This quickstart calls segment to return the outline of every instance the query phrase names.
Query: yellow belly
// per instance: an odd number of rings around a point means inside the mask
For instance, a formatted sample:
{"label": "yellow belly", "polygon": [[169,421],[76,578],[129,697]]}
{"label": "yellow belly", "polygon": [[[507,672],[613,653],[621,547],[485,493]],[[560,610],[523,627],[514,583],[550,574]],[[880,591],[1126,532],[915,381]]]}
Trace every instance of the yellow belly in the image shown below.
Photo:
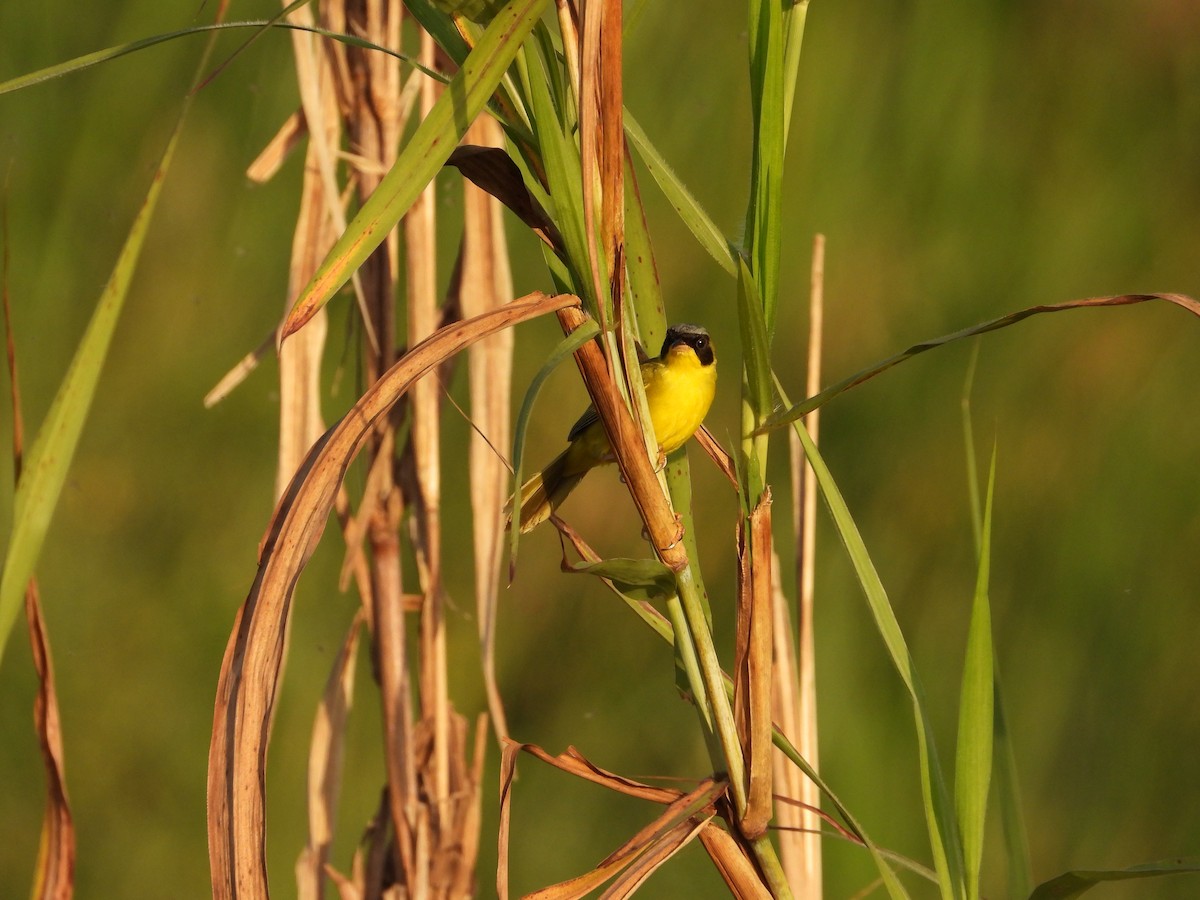
{"label": "yellow belly", "polygon": [[655,359],[642,365],[642,374],[655,437],[663,453],[670,453],[684,444],[699,428],[711,405],[715,394],[716,376],[716,365],[702,366],[689,349],[687,353],[673,354],[667,363]]}

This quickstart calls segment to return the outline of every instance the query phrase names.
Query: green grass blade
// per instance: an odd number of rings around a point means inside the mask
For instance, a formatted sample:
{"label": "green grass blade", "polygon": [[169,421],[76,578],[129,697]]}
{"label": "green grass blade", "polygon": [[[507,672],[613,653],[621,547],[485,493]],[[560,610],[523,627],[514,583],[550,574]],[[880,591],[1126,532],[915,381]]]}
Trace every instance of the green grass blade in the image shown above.
{"label": "green grass blade", "polygon": [[739,257],[739,284],[738,294],[741,341],[750,399],[756,419],[756,425],[764,419],[773,405],[773,394],[770,362],[768,354],[767,324],[763,314],[762,297],[759,284],[745,260]]}
{"label": "green grass blade", "polygon": [[331,298],[384,239],[441,168],[474,119],[481,113],[524,41],[544,11],[548,0],[513,0],[492,21],[469,56],[401,152],[392,168],[356,215],[298,299],[281,330],[281,340],[298,329]]}
{"label": "green grass blade", "polygon": [[799,62],[806,22],[809,0],[799,0],[793,4],[786,4],[783,13],[783,27],[787,34],[783,66],[784,80],[784,141],[786,145],[790,134],[791,117],[794,105],[794,98],[799,66]]}
{"label": "green grass blade", "polygon": [[[772,736],[773,744],[811,779],[830,802],[856,837],[861,840],[875,862],[883,882],[893,900],[905,900],[909,895],[888,863],[888,858],[896,858],[892,854],[876,845],[844,804],[782,732],[773,728]],[[909,866],[907,860],[902,860],[902,864],[936,883],[937,875],[916,864]],[[727,686],[732,693],[732,683]]]}
{"label": "green grass blade", "polygon": [[712,631],[712,617],[710,600],[705,586],[694,524],[693,493],[690,472],[690,464],[686,445],[667,457],[666,480],[672,503],[672,507],[681,518],[684,529],[683,541],[693,570],[693,578],[707,628]]}
{"label": "green grass blade", "polygon": [[987,803],[993,759],[994,698],[993,675],[993,655],[989,593],[991,521],[995,474],[995,456],[993,452],[983,519],[977,577],[961,689],[955,775],[955,796],[959,827],[962,838],[967,899],[976,900],[980,895],[980,872],[982,861]]}
{"label": "green grass blade", "polygon": [[553,58],[546,58],[552,49],[544,45],[542,54],[529,53],[528,57],[537,59],[542,69],[540,78],[535,66],[529,85],[530,101],[538,144],[550,193],[551,215],[562,236],[567,258],[568,280],[572,290],[582,298],[588,311],[595,319],[597,307],[591,278],[582,276],[589,268],[583,213],[581,166],[578,145],[564,114],[555,103],[549,87],[550,73],[556,64]]}
{"label": "green grass blade", "polygon": [[[1021,804],[1015,755],[1004,709],[1003,693],[997,663],[993,655],[992,664],[993,704],[993,769],[992,776],[1006,850],[1008,896],[1027,897],[1032,888],[1032,871],[1027,834]],[[979,490],[970,399],[979,353],[979,340],[973,346],[962,395],[962,424],[966,454],[969,498],[976,555],[980,558],[984,548],[983,519]]]}
{"label": "green grass blade", "polygon": [[778,279],[781,257],[782,182],[786,147],[786,124],[784,71],[783,67],[786,38],[782,16],[782,4],[775,0],[749,0],[750,19],[748,32],[750,39],[750,89],[753,125],[752,165],[749,203],[745,223],[746,249],[760,292],[768,334],[773,336],[778,296]]}
{"label": "green grass blade", "polygon": [[1162,860],[1119,870],[1078,870],[1065,873],[1038,886],[1030,895],[1029,900],[1062,900],[1077,897],[1101,883],[1149,878],[1189,873],[1200,873],[1200,856]]}
{"label": "green grass blade", "polygon": [[689,229],[700,245],[729,275],[736,277],[738,254],[734,246],[712,220],[655,147],[627,108],[624,113],[626,135],[649,172],[684,224]]}
{"label": "green grass blade", "polygon": [[[14,499],[14,520],[0,581],[0,661],[23,599],[25,588],[34,571],[85,422],[111,342],[147,234],[191,104],[190,95],[184,99],[179,116],[142,203],[72,361],[27,456]],[[208,58],[211,42],[203,58]]]}
{"label": "green grass blade", "polygon": [[[743,432],[749,435],[765,420],[773,405],[773,398],[767,329],[758,282],[746,261],[739,256],[738,288],[737,293],[740,333],[745,381],[743,392]],[[743,452],[746,462],[745,481],[742,481],[744,513],[748,513],[765,490],[768,443],[765,434],[743,439]]]}
{"label": "green grass blade", "polygon": [[636,601],[661,601],[676,595],[675,579],[671,570],[656,558],[637,559],[627,558],[611,558],[595,562],[584,562],[566,565],[563,570],[571,573],[592,575],[609,581],[617,592]]}
{"label": "green grass blade", "polygon": [[1103,308],[1133,305],[1156,300],[1173,304],[1200,318],[1200,302],[1186,295],[1175,293],[1156,293],[1152,294],[1132,294],[1085,298],[1061,303],[1029,307],[938,338],[922,342],[843,379],[818,393],[774,415],[757,430],[762,433],[775,429],[800,418],[840,394],[855,387],[914,356],[957,341],[1009,327],[1032,316],[1078,309]]}
{"label": "green grass blade", "polygon": [[1032,888],[1032,867],[1027,833],[1021,804],[1015,754],[1007,722],[999,673],[994,664],[994,735],[995,747],[993,776],[1005,842],[1007,861],[1007,883],[1009,897],[1027,897]]}
{"label": "green grass blade", "polygon": [[971,397],[979,352],[979,340],[972,346],[972,351],[965,378],[961,402],[962,422],[968,483],[968,497],[971,514],[971,520],[976,556],[980,555],[982,547],[982,514],[979,494],[978,471],[971,406]]}
{"label": "green grass blade", "polygon": [[797,421],[794,425],[840,537],[845,546],[879,631],[912,701],[918,746],[924,802],[931,847],[943,897],[956,898],[963,896],[964,884],[962,853],[952,804],[938,758],[931,722],[927,713],[924,692],[906,643],[883,586],[856,525],[832,476],[802,423]]}
{"label": "green grass blade", "polygon": [[625,159],[625,264],[628,282],[628,294],[637,324],[637,331],[647,352],[653,356],[666,333],[665,310],[653,247],[647,224],[638,181],[628,153]]}
{"label": "green grass blade", "polygon": [[69,75],[147,48],[176,39],[204,33],[250,28],[262,30],[273,28],[310,32],[348,45],[386,54],[418,69],[436,80],[446,82],[445,76],[422,65],[405,54],[373,43],[357,36],[315,27],[277,21],[273,19],[210,24],[186,28],[133,41],[96,51],[1,82],[0,95],[17,91],[40,83]]}
{"label": "green grass blade", "polygon": [[470,48],[455,26],[450,15],[439,9],[429,0],[405,0],[405,9],[448,55],[456,65],[461,66],[469,54]]}
{"label": "green grass blade", "polygon": [[514,482],[517,488],[512,511],[513,526],[510,530],[510,581],[515,568],[520,532],[519,488],[523,482],[522,473],[524,462],[524,452],[528,426],[535,400],[545,381],[561,362],[600,332],[594,320],[590,319],[559,342],[531,382],[521,405],[514,430],[513,454]]}

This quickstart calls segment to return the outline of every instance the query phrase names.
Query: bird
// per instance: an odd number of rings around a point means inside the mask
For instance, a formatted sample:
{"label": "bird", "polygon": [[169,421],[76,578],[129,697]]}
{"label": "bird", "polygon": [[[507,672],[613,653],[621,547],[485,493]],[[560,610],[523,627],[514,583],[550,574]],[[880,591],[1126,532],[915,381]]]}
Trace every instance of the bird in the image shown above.
{"label": "bird", "polygon": [[[666,455],[681,447],[700,427],[714,399],[717,374],[716,358],[711,336],[702,326],[682,323],[668,327],[659,356],[642,362],[640,368],[651,422],[660,453]],[[594,407],[590,406],[568,432],[566,449],[543,469],[525,482],[520,491],[520,531],[525,534],[547,519],[560,505],[591,469],[613,461],[614,456],[602,423]]]}

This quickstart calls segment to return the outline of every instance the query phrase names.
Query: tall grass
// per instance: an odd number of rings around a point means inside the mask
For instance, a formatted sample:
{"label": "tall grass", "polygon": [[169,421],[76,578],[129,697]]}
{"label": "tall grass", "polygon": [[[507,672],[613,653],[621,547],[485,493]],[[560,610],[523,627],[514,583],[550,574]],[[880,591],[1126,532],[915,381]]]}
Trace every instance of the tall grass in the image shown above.
{"label": "tall grass", "polygon": [[[734,896],[823,896],[822,839],[856,843],[892,898],[935,889],[943,898],[983,897],[987,815],[995,767],[1011,893],[1028,888],[1014,750],[994,674],[991,591],[996,456],[974,518],[977,570],[961,683],[953,774],[946,766],[925,683],[866,539],[814,438],[819,406],[911,358],[1051,312],[1157,302],[1200,315],[1200,304],[1183,294],[1117,294],[1031,306],[917,345],[820,389],[823,243],[813,257],[812,304],[783,289],[785,167],[809,4],[748,0],[746,69],[751,111],[745,217],[736,238],[720,228],[625,108],[622,2],[410,3],[294,5],[285,21],[251,26],[248,35],[282,24],[290,28],[300,106],[250,170],[266,182],[302,140],[306,149],[283,318],[271,339],[221,384],[224,395],[273,347],[279,348],[280,435],[275,510],[259,549],[257,573],[233,622],[219,676],[208,763],[208,851],[214,897],[263,897],[281,877],[268,871],[267,767],[294,619],[296,587],[330,520],[342,531],[341,587],[354,586],[359,604],[333,654],[308,746],[307,841],[298,853],[295,890],[302,896],[461,896],[490,891],[494,873],[478,871],[482,843],[496,841],[495,892],[507,897],[513,856],[538,857],[511,810],[522,789],[516,767],[533,761],[646,803],[645,824],[591,869],[543,889],[538,896],[576,897],[607,884],[609,897],[630,894],[696,840]],[[515,576],[520,535],[504,531],[508,452],[519,483],[539,387],[569,355],[604,426],[634,511],[625,524],[649,544],[634,558],[598,553],[580,529],[556,517],[566,573],[595,577],[662,640],[659,678],[673,675],[709,763],[698,783],[670,788],[604,769],[584,751],[549,752],[512,730],[504,699],[512,691],[495,664],[505,544]],[[818,771],[813,578],[816,492],[820,493],[911,711],[920,800],[927,844],[911,857],[886,849]],[[687,448],[660,461],[648,421],[638,359],[661,342],[668,318],[641,171],[664,193],[697,244],[725,273],[737,332],[718,335],[723,379],[740,382],[740,430],[728,447],[707,431],[696,441],[726,477],[737,507],[718,552],[737,573],[734,623],[713,614],[705,578],[715,554],[701,557]],[[20,475],[0,596],[0,642],[13,627],[83,427],[178,128],[109,286]],[[361,656],[377,686],[381,798],[369,823],[338,823],[351,714]],[[327,428],[321,413],[329,303],[351,291],[358,393]],[[508,421],[513,327],[554,313],[564,336],[528,389],[515,428]],[[447,579],[460,571],[470,543],[479,649],[465,664],[452,647]],[[1176,859],[1129,869],[1070,872],[1032,890],[1035,897],[1070,896],[1100,882],[1197,871],[1196,861]],[[502,205],[543,255],[545,290],[513,290]],[[793,405],[775,363],[801,351],[780,320],[799,306],[811,319],[806,398]],[[73,843],[60,832],[39,858],[35,894],[70,896]],[[451,264],[442,259],[436,175],[451,171],[462,219]],[[452,672],[479,659],[487,710],[459,711],[451,693]],[[0,85],[12,91],[144,48],[148,40]],[[501,802],[496,832],[483,828],[486,759],[499,749]],[[43,692],[53,709],[53,681],[35,599],[27,602]],[[53,712],[38,721],[52,786],[64,770]],[[473,436],[461,457],[442,450],[442,429],[466,416]],[[469,409],[447,402],[447,380],[464,359],[470,371]],[[790,493],[772,480],[784,427],[789,429]],[[467,495],[472,527],[447,526],[446,502]],[[63,787],[52,789],[47,822],[69,818]],[[334,852],[345,831],[362,834],[348,858]],[[795,596],[782,576],[781,557],[796,564]],[[587,833],[585,810],[560,827]],[[790,515],[773,511],[789,495]]]}

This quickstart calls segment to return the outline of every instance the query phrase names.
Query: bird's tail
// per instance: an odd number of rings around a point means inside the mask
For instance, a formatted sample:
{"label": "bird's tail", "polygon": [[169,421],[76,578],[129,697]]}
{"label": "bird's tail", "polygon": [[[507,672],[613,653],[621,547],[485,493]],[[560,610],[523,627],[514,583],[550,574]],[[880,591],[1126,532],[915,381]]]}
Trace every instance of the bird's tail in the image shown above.
{"label": "bird's tail", "polygon": [[525,534],[547,519],[576,487],[588,470],[567,474],[568,448],[541,471],[530,478],[522,487],[520,493],[520,531]]}

